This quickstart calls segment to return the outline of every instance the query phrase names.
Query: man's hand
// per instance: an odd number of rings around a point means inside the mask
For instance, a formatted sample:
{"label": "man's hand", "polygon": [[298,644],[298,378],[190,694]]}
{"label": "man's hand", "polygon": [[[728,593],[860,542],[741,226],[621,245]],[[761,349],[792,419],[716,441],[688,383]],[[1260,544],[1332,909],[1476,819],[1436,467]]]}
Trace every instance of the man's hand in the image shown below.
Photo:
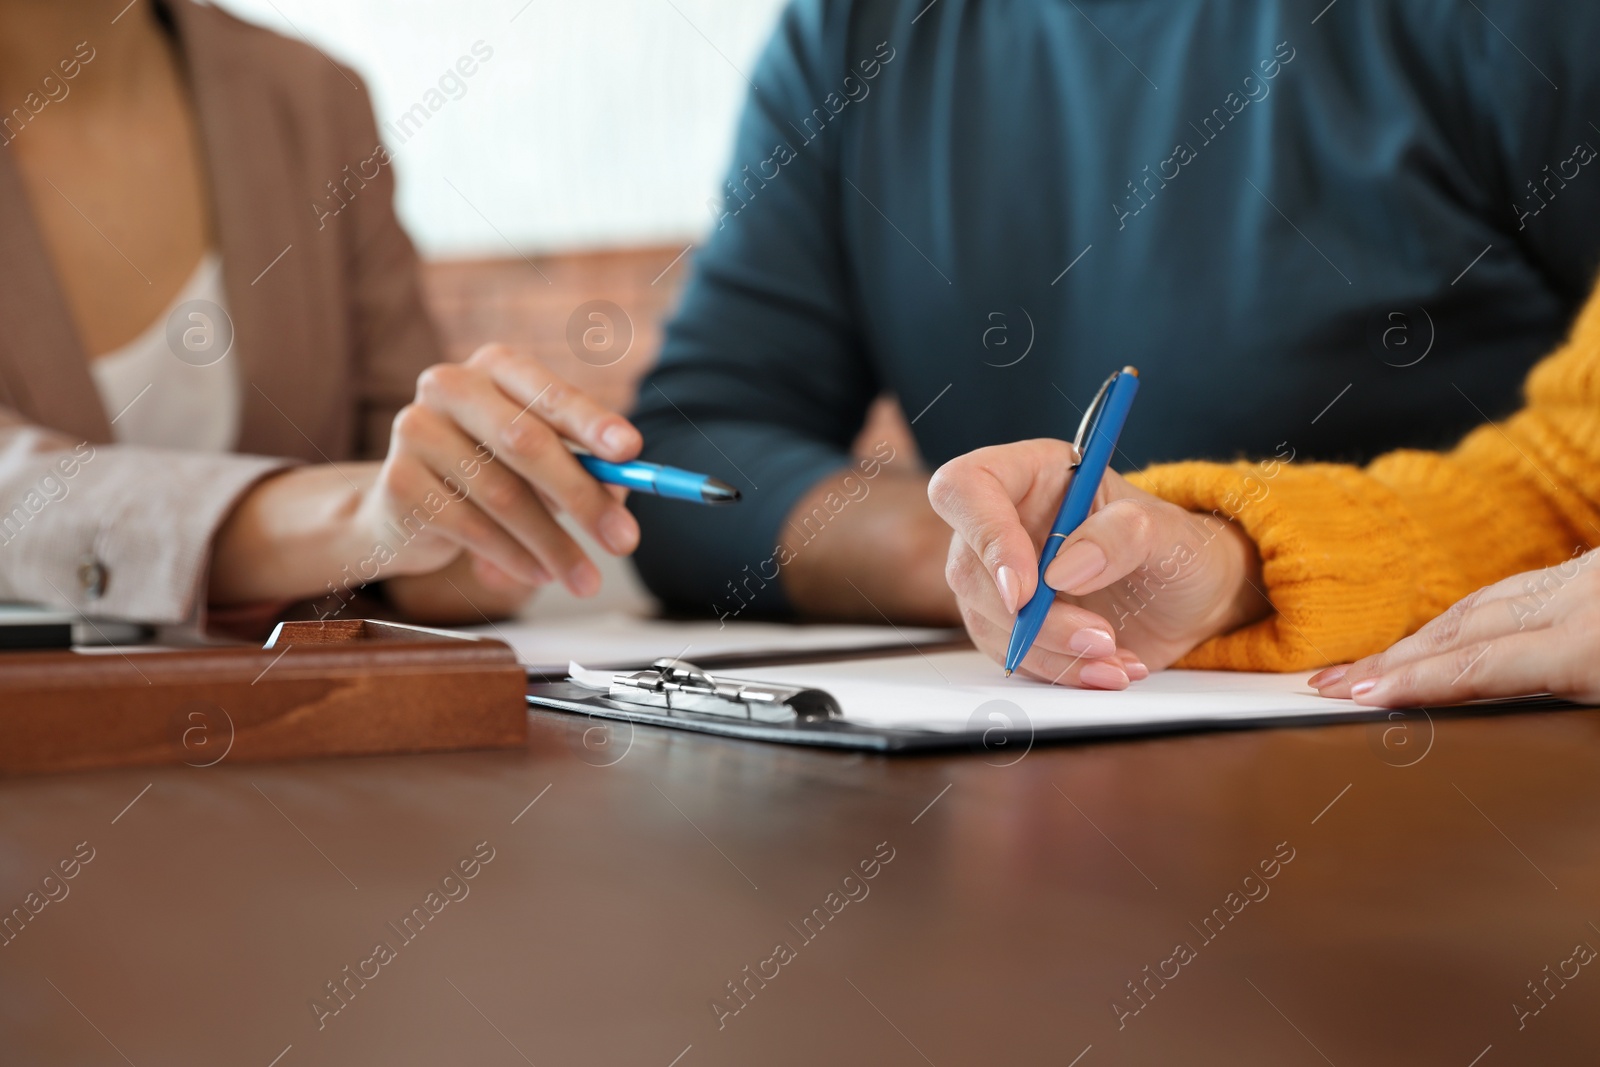
{"label": "man's hand", "polygon": [[[1259,561],[1253,543],[1231,522],[1191,513],[1136,488],[1108,470],[1088,520],[1063,542],[1044,579],[1059,595],[1020,670],[1048,682],[1118,690],[1154,668],[1163,668],[1208,638],[1265,617],[1272,609],[1260,590]],[[1067,488],[1076,455],[1070,443],[1041,439],[980,449],[950,461],[935,473],[928,491],[935,510],[954,530],[945,576],[956,595],[964,623],[975,644],[1002,663],[1017,611],[1035,593],[1039,553]]]}
{"label": "man's hand", "polygon": [[1585,703],[1600,703],[1600,550],[1546,569],[1516,575],[1470,594],[1416,632],[1382,653],[1349,665],[1331,667],[1313,676],[1309,683],[1326,697],[1350,697],[1367,706],[1396,707],[1548,693]]}

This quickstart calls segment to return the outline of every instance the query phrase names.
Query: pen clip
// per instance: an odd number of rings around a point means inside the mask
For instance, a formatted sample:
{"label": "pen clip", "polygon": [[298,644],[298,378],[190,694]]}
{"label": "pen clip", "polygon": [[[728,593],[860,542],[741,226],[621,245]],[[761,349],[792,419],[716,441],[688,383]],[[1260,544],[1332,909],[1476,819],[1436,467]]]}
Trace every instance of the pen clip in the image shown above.
{"label": "pen clip", "polygon": [[1083,415],[1073,441],[1073,445],[1077,458],[1068,469],[1075,472],[1081,464],[1086,440],[1097,423],[1099,415],[1103,408],[1111,386],[1123,371],[1118,370],[1112,373],[1102,384]]}

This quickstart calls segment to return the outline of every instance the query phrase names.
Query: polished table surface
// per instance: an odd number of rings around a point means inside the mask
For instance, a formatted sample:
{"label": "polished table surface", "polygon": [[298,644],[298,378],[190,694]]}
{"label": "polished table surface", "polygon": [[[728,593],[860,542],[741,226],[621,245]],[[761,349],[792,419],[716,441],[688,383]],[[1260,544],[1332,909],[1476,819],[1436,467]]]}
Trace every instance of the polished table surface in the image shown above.
{"label": "polished table surface", "polygon": [[[1600,943],[1600,712],[1574,711],[1211,734],[906,758],[802,750],[534,713],[527,751],[104,772],[0,781],[0,909],[39,907],[0,949],[0,1062],[7,1064],[499,1064],[695,1066],[714,1064],[1431,1064],[1487,1067],[1600,1062],[1600,967],[1582,963]],[[76,877],[40,884],[64,860]],[[464,859],[473,879],[444,879]]]}

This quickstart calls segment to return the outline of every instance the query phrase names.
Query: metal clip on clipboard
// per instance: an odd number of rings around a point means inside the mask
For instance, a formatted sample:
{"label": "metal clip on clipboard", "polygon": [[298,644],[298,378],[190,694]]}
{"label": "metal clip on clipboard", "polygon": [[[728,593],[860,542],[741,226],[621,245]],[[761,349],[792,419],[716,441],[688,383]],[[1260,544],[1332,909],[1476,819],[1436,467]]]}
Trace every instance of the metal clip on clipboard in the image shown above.
{"label": "metal clip on clipboard", "polygon": [[827,692],[817,689],[718,677],[684,660],[663,657],[646,670],[612,675],[607,694],[616,701],[666,709],[670,712],[688,712],[768,723],[812,722],[838,718],[843,714],[836,700]]}

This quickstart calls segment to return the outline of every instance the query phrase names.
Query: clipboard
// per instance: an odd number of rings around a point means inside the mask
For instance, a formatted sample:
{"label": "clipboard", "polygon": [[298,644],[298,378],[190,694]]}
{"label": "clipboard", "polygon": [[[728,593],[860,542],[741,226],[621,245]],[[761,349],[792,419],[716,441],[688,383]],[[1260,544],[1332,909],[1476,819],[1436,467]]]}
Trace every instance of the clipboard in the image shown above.
{"label": "clipboard", "polygon": [[[1403,710],[1362,707],[1342,701],[1286,702],[1282,710],[1262,710],[1231,717],[1203,712],[1197,695],[1195,714],[1173,713],[1142,719],[1126,716],[1113,721],[1031,722],[1024,713],[1019,722],[1001,711],[968,723],[968,729],[918,729],[848,721],[841,701],[825,688],[797,682],[794,668],[770,669],[790,677],[760,679],[762,668],[738,668],[739,677],[708,671],[680,659],[662,659],[642,671],[590,672],[574,666],[567,680],[530,684],[526,701],[535,709],[749,740],[891,754],[963,749],[1022,755],[1036,743],[1127,738],[1221,730],[1369,723],[1374,731],[1404,729],[1427,720],[1430,740],[1434,716],[1495,714],[1511,711],[1571,708],[1577,705],[1544,695],[1445,708]],[[1082,699],[1087,690],[1052,689],[1055,698]],[[1227,679],[1227,672],[1172,672],[1165,674]],[[838,673],[838,659],[812,664]],[[1089,699],[1119,698],[1120,694],[1099,693]]]}
{"label": "clipboard", "polygon": [[[711,672],[683,659],[665,658],[638,672],[583,672],[596,677],[586,685],[572,680],[537,683],[528,688],[529,706],[595,717],[751,740],[859,750],[890,751],[948,746],[948,738],[933,732],[886,731],[844,722],[840,704],[826,691],[806,686],[764,682]],[[606,680],[603,690],[597,678],[603,674]],[[573,663],[571,673],[581,670]]]}
{"label": "clipboard", "polygon": [[973,742],[934,731],[896,731],[853,724],[834,718],[813,720],[763,721],[737,715],[654,707],[622,701],[571,682],[548,682],[531,685],[527,698],[530,707],[600,719],[666,727],[686,731],[741,739],[838,749],[892,752],[972,746]]}

